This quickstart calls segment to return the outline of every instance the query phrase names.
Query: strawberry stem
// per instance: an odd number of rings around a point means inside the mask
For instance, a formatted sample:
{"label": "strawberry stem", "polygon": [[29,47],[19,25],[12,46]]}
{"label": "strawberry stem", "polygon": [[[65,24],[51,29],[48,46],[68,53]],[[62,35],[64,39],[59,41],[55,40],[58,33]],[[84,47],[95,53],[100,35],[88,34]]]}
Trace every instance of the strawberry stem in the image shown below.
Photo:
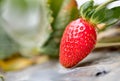
{"label": "strawberry stem", "polygon": [[[83,19],[87,20],[91,23],[95,25],[96,28],[98,24],[104,23],[105,24],[104,27],[101,27],[107,29],[105,28],[116,23],[120,18],[120,16],[118,12],[120,12],[120,6],[109,9],[107,8],[107,4],[108,5],[113,2],[115,1],[119,1],[117,0],[108,0],[107,2],[103,3],[100,5],[94,5],[94,1],[93,0],[89,0],[91,1],[85,2],[82,6],[81,4],[80,10],[80,14]],[[99,30],[99,27],[98,28]]]}
{"label": "strawberry stem", "polygon": [[105,31],[104,30],[112,25],[113,25],[119,21],[120,20],[115,20],[114,22],[107,24],[101,29],[99,29],[99,33],[101,31]]}

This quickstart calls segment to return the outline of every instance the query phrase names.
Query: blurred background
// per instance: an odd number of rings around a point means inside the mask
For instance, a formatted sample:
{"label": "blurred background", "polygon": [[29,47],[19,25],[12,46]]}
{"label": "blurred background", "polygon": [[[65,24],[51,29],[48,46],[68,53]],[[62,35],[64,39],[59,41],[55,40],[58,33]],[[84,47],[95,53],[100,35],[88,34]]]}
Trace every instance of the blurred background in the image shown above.
{"label": "blurred background", "polygon": [[[33,65],[46,63],[47,62],[54,59],[54,60],[58,60],[60,40],[63,32],[66,26],[69,22],[78,18],[79,18],[79,7],[85,2],[89,0],[39,0],[0,0],[0,67],[3,71],[7,72],[8,71],[14,71],[24,69]],[[119,51],[120,47],[120,22],[117,22],[116,24],[109,27],[98,32],[98,41],[94,51],[102,51],[106,49],[110,51],[112,50],[115,51]],[[109,5],[108,8],[112,8],[116,6],[120,6],[120,2],[119,0]],[[94,0],[96,5],[98,5],[106,1],[107,0]]]}

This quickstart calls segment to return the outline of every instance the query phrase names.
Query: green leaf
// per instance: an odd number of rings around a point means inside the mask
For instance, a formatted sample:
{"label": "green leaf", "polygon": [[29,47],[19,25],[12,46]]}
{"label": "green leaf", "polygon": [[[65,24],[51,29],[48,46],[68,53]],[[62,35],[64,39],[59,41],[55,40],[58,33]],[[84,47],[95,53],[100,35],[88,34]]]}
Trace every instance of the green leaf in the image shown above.
{"label": "green leaf", "polygon": [[[109,10],[107,7],[107,5],[115,1],[118,1],[116,0],[109,0],[106,2],[101,4],[97,7],[96,8],[93,13],[90,19],[90,21],[94,24],[98,24],[106,22],[107,20],[111,20],[115,19],[116,16],[117,20],[119,15],[118,14],[119,10],[119,6],[118,8],[114,8]],[[113,22],[112,21],[112,23],[113,23]]]}
{"label": "green leaf", "polygon": [[18,52],[18,45],[9,37],[8,36],[4,30],[3,30],[1,26],[0,27],[0,59],[4,59],[9,57],[13,55],[14,53]]}
{"label": "green leaf", "polygon": [[[60,10],[58,12],[57,16],[55,17],[52,25],[53,29],[64,29],[67,24],[72,20],[77,18],[78,16],[78,12],[77,5],[75,1],[76,0],[63,0],[61,7],[60,5]],[[54,7],[55,7],[55,6],[54,5]],[[54,12],[54,11],[53,10],[53,12]]]}
{"label": "green leaf", "polygon": [[[51,5],[52,7],[51,8],[53,12],[53,15],[54,19],[52,24],[52,28],[53,32],[52,32],[50,37],[48,41],[44,44],[44,46],[40,48],[40,52],[44,54],[47,54],[51,56],[58,56],[59,50],[60,39],[61,39],[63,32],[68,23],[77,18],[78,18],[78,12],[77,5],[75,1],[76,0],[53,0],[53,1],[51,0],[50,6]],[[61,3],[56,3],[59,2]],[[56,8],[58,9],[55,9]]]}
{"label": "green leaf", "polygon": [[120,6],[116,7],[115,7],[107,10],[105,14],[104,19],[102,22],[103,23],[107,24],[105,25],[107,26],[100,31],[102,31],[106,29],[120,20],[120,14],[117,12],[120,12]]}
{"label": "green leaf", "polygon": [[117,12],[120,12],[120,5],[119,7],[115,7],[111,9],[107,9],[107,10],[104,17],[104,21],[102,22],[104,22],[107,21],[105,22],[112,20],[119,19],[120,18],[120,14]]}
{"label": "green leaf", "polygon": [[101,23],[104,19],[106,12],[106,8],[102,8],[100,9],[96,12],[93,13],[90,19],[91,22],[95,24],[97,24]]}
{"label": "green leaf", "polygon": [[[94,10],[94,6],[93,8],[94,2],[95,1],[91,0],[86,2],[82,5],[81,4],[80,11],[79,9],[81,17],[86,19],[89,18],[89,17],[92,13]],[[88,14],[89,14],[89,15],[88,16]]]}
{"label": "green leaf", "polygon": [[113,16],[111,17],[115,18],[119,18],[120,20],[120,12],[119,14],[120,10],[120,6],[116,7],[115,7],[109,10],[113,13]]}
{"label": "green leaf", "polygon": [[17,9],[19,10],[17,11],[21,11],[24,12],[27,8],[28,7],[27,2],[26,0],[21,0],[23,1],[19,0],[10,0],[9,3],[14,5],[11,5],[12,9],[16,10]]}
{"label": "green leaf", "polygon": [[51,11],[49,7],[48,0],[3,0],[4,2],[3,6],[2,7],[3,10],[0,15],[1,18],[0,19],[2,21],[1,25],[3,26],[5,30],[11,38],[15,40],[15,41],[19,46],[19,52],[23,55],[30,56],[35,54],[39,54],[39,53],[38,49],[47,41],[50,36],[52,30],[51,29],[51,24],[52,20]]}
{"label": "green leaf", "polygon": [[107,30],[106,29],[120,20],[120,13],[119,15],[120,10],[120,6],[116,7],[110,9],[107,9],[105,13],[104,20],[100,23],[102,23],[106,24],[106,28],[105,26],[102,30],[99,31]]}
{"label": "green leaf", "polygon": [[52,15],[54,19],[56,18],[58,14],[60,9],[63,2],[63,0],[48,0],[48,2],[49,6],[52,11]]}
{"label": "green leaf", "polygon": [[1,9],[3,2],[3,0],[0,0],[0,15],[2,11],[2,9]]}

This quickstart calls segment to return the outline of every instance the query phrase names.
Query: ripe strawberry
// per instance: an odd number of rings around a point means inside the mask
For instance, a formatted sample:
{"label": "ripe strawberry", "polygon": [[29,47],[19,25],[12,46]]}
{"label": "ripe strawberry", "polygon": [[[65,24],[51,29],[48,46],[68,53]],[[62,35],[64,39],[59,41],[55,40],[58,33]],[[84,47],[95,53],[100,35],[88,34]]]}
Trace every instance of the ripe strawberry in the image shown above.
{"label": "ripe strawberry", "polygon": [[93,49],[96,43],[96,29],[97,25],[102,23],[106,21],[106,22],[110,24],[107,24],[106,26],[114,23],[117,21],[110,23],[109,20],[109,19],[116,18],[117,20],[117,17],[108,17],[109,15],[108,10],[109,12],[112,11],[114,15],[115,14],[118,13],[115,11],[120,10],[120,7],[115,9],[112,9],[110,10],[106,8],[107,5],[112,2],[116,0],[109,0],[108,2],[104,3],[101,5],[97,7],[94,7],[93,4],[93,0],[90,1],[89,1],[83,4],[80,9],[81,18],[77,19],[78,20],[73,21],[69,24],[68,25],[65,30],[62,37],[60,45],[60,62],[64,67],[69,68],[75,66],[77,64],[89,54]]}
{"label": "ripe strawberry", "polygon": [[81,18],[78,19],[70,23],[66,28],[63,35],[60,46],[60,62],[63,66],[67,67],[71,67],[75,65],[89,54],[94,47],[96,42],[96,33],[94,25],[91,24],[87,21]]}

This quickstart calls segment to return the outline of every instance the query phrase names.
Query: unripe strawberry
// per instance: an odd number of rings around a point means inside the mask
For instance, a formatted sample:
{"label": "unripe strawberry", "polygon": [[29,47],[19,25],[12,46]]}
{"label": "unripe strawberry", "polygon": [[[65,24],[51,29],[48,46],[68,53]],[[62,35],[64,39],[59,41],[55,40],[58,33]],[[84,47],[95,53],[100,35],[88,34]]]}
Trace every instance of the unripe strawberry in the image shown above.
{"label": "unripe strawberry", "polygon": [[[94,49],[96,42],[97,35],[96,34],[96,26],[98,29],[98,24],[104,23],[105,28],[115,23],[119,20],[120,16],[120,15],[116,15],[117,13],[120,9],[120,7],[116,7],[108,10],[106,6],[110,3],[115,1],[117,0],[109,0],[106,2],[96,7],[96,5],[94,8],[93,0],[90,0],[82,5],[80,9],[80,18],[77,18],[79,19],[73,21],[69,24],[67,26],[63,34],[60,45],[60,55],[59,53],[60,58],[60,62],[64,67],[69,68],[74,66],[80,62],[82,60]],[[112,13],[113,14],[109,15],[111,11]]]}

